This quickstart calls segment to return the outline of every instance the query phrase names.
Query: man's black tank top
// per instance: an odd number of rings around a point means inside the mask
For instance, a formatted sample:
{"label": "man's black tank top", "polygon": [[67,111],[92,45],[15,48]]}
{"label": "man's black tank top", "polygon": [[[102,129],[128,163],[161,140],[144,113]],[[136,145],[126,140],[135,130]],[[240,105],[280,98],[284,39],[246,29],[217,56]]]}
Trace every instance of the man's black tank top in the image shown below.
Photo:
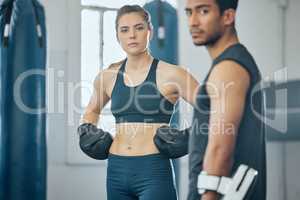
{"label": "man's black tank top", "polygon": [[196,191],[197,179],[196,178],[202,169],[202,166],[204,155],[208,140],[208,129],[200,128],[209,123],[210,100],[205,87],[210,73],[215,66],[222,61],[229,60],[236,62],[248,72],[250,76],[250,86],[247,94],[243,117],[242,117],[238,131],[236,145],[234,155],[234,165],[231,174],[235,172],[240,164],[245,164],[258,170],[258,177],[253,194],[249,199],[254,200],[266,200],[266,160],[265,156],[266,152],[265,147],[265,137],[264,124],[262,118],[257,117],[257,115],[263,115],[263,97],[262,92],[258,90],[261,80],[261,76],[257,66],[253,58],[246,48],[242,44],[238,43],[233,45],[228,48],[215,59],[209,72],[204,81],[203,86],[199,89],[197,101],[198,109],[194,109],[193,123],[192,128],[189,145],[189,158],[190,192]]}

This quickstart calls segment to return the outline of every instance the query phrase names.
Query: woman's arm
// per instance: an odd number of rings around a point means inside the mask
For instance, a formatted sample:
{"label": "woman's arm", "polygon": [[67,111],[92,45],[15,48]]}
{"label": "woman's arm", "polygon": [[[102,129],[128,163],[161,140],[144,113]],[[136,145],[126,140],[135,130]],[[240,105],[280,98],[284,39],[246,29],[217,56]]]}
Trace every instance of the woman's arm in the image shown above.
{"label": "woman's arm", "polygon": [[[177,66],[162,62],[162,65],[160,65],[158,76],[159,76],[158,81],[160,88],[162,88],[162,93],[166,96],[170,97],[174,96],[177,98],[171,98],[174,100],[178,100],[178,97],[182,97],[187,102],[194,106],[196,105],[196,96],[199,84],[195,78],[183,68]],[[188,146],[190,127],[182,130],[168,126],[162,126],[157,129],[154,139],[154,143],[159,150],[161,152],[170,158],[177,158],[186,155],[188,152]]]}
{"label": "woman's arm", "polygon": [[197,80],[185,69],[181,67],[176,67],[174,71],[174,73],[172,73],[171,81],[175,83],[177,86],[177,91],[178,95],[193,106],[196,106],[196,98],[199,87],[199,84]]}
{"label": "woman's arm", "polygon": [[96,77],[93,84],[93,92],[89,102],[85,110],[82,118],[80,124],[87,123],[91,123],[95,125],[97,125],[101,111],[110,99],[106,92],[106,87],[105,83],[107,83],[105,75],[105,70],[102,70]]}

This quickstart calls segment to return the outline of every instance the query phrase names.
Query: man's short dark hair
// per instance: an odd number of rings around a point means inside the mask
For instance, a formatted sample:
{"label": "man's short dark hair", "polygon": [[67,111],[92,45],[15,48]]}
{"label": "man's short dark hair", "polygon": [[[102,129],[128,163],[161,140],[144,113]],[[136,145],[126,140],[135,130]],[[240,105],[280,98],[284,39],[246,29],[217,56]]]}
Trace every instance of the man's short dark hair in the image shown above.
{"label": "man's short dark hair", "polygon": [[225,13],[223,12],[228,9],[232,9],[236,10],[238,6],[238,0],[215,0],[215,1],[219,7],[221,13]]}

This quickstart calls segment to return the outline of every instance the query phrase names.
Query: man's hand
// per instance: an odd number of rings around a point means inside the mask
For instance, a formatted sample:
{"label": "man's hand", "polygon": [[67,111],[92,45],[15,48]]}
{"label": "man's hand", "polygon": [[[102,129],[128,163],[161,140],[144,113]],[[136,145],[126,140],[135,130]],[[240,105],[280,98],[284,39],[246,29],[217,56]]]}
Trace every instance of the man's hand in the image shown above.
{"label": "man's hand", "polygon": [[207,191],[209,192],[205,192],[200,199],[201,200],[219,200],[220,199],[220,195],[215,192]]}

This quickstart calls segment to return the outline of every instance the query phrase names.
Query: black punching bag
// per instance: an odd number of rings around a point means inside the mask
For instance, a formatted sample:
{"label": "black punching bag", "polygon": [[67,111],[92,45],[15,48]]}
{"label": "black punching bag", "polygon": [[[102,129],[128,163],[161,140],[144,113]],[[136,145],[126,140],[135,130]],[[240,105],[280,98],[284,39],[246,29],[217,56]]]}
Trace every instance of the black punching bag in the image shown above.
{"label": "black punching bag", "polygon": [[37,0],[5,0],[1,2],[0,15],[1,25],[1,55],[0,59],[1,75],[1,111],[0,154],[1,177],[0,199],[11,200],[42,200],[46,199],[46,169],[47,165],[46,150],[46,129],[45,88],[46,44],[46,33],[44,9]]}

